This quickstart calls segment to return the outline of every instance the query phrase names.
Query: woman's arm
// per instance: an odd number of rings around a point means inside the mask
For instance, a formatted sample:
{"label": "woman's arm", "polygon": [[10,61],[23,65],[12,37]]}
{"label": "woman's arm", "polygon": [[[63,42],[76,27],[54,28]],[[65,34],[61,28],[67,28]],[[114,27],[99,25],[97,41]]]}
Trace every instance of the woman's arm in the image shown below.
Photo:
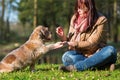
{"label": "woman's arm", "polygon": [[69,28],[68,35],[66,36],[62,27],[60,25],[57,29],[56,27],[56,32],[59,37],[61,40],[62,41],[68,41],[68,39],[72,36],[70,35],[74,32],[73,29],[74,31],[73,27],[74,25],[73,24],[75,17],[75,15],[73,15],[70,22],[70,27]]}

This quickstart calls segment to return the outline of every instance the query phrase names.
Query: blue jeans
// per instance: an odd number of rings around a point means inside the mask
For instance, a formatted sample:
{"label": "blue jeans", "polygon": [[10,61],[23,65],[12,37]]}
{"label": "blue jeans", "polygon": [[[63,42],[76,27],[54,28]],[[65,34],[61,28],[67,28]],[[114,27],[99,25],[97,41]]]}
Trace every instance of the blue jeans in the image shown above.
{"label": "blue jeans", "polygon": [[75,67],[78,71],[81,71],[94,67],[98,66],[96,67],[102,66],[106,64],[109,64],[116,63],[117,58],[117,54],[116,49],[112,46],[105,46],[107,47],[103,47],[100,51],[95,53],[90,57],[88,57],[88,58],[82,55],[82,54],[75,51],[68,51],[63,54],[62,59],[63,63],[65,66],[74,65]]}

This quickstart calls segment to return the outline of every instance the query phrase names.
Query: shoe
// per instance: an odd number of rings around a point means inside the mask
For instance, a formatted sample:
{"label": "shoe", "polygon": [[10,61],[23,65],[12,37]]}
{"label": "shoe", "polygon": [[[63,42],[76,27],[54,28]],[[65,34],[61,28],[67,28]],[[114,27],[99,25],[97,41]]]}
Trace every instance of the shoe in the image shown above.
{"label": "shoe", "polygon": [[111,70],[109,71],[113,71],[115,68],[115,64],[111,64],[109,69]]}
{"label": "shoe", "polygon": [[68,65],[70,66],[61,66],[60,65],[59,70],[65,71],[63,72],[68,72],[77,71],[77,69],[72,65]]}

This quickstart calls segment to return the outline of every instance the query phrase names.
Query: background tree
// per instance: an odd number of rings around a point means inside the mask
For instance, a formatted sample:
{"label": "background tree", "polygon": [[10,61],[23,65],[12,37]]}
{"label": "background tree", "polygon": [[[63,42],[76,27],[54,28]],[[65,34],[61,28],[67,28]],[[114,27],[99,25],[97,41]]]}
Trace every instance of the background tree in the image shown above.
{"label": "background tree", "polygon": [[38,15],[37,17],[38,11],[38,0],[34,0],[34,19],[33,24],[35,28],[38,24]]}
{"label": "background tree", "polygon": [[4,20],[5,8],[5,1],[3,0],[1,1],[2,9],[1,13],[2,12],[0,19],[0,23],[1,21],[0,26],[0,36],[1,40],[4,40],[5,39],[4,34]]}
{"label": "background tree", "polygon": [[15,0],[6,0],[5,2],[6,12],[6,16],[5,27],[4,25],[5,31],[4,29],[5,34],[4,37],[5,35],[5,40],[9,41],[10,39],[10,33],[11,35],[10,28],[10,17],[12,12],[17,10],[17,6],[14,4],[18,4],[19,3]]}
{"label": "background tree", "polygon": [[1,0],[1,6],[0,7],[2,8],[1,12],[0,21],[0,42],[5,42],[11,40],[9,39],[10,33],[10,17],[11,15],[10,16],[11,12],[13,12],[18,9],[15,8],[18,7],[13,4],[14,3],[18,4],[17,3],[17,1],[15,0]]}
{"label": "background tree", "polygon": [[[34,27],[39,25],[43,25],[49,27],[53,32],[53,34],[56,40],[56,35],[54,34],[55,32],[55,28],[59,25],[63,26],[63,27],[67,33],[69,27],[69,23],[73,13],[74,13],[74,10],[75,0],[20,0],[19,4],[18,2],[17,5],[18,7],[12,4],[15,3],[19,0],[1,0],[0,9],[0,25],[1,23],[0,30],[0,39],[4,40],[3,41],[7,40],[6,37],[7,36],[11,34],[10,31],[11,31],[9,25],[13,23],[9,23],[10,14],[14,12],[12,11],[16,11],[16,8],[19,12],[18,19],[20,22],[21,23],[17,25],[23,24],[19,27],[22,27],[24,31],[24,32],[28,32],[26,30],[28,30],[29,31],[30,28],[32,31]],[[102,13],[107,17],[108,21],[108,26],[107,24],[109,31],[109,41],[119,42],[120,38],[119,39],[120,32],[119,34],[120,20],[120,0],[95,0],[98,11]],[[4,15],[6,10],[8,10],[7,12],[7,18],[5,21],[4,18],[5,17]],[[29,24],[29,29],[28,28],[26,29],[26,24]],[[23,34],[25,35],[27,34]]]}
{"label": "background tree", "polygon": [[113,24],[114,28],[113,29],[114,33],[113,38],[114,42],[116,42],[117,44],[118,40],[118,32],[117,19],[117,0],[114,0],[113,5],[113,20],[114,18]]}

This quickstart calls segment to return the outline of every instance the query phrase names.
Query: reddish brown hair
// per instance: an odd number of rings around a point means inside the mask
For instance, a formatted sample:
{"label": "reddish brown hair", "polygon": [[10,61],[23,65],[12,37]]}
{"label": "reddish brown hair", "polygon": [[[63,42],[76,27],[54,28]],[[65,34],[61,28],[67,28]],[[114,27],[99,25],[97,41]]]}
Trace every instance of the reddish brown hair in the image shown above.
{"label": "reddish brown hair", "polygon": [[94,25],[98,17],[98,16],[95,4],[94,0],[76,0],[75,11],[76,16],[78,16],[78,11],[77,13],[78,8],[84,8],[84,4],[88,9],[88,18],[87,16],[88,20],[87,18],[88,22],[88,26],[91,27]]}

